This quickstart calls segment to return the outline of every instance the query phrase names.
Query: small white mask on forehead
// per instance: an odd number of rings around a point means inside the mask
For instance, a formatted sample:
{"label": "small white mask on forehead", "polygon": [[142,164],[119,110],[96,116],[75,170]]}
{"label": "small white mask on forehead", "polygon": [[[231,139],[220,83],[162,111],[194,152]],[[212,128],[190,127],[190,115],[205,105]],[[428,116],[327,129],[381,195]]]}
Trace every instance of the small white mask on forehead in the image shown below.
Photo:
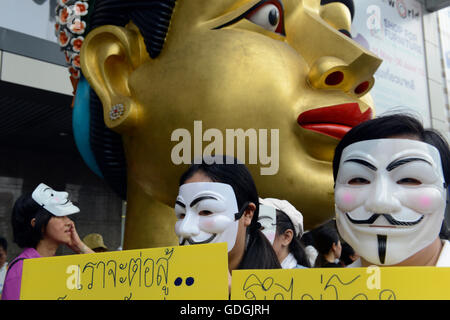
{"label": "small white mask on forehead", "polygon": [[276,237],[276,214],[277,216],[276,210],[273,206],[265,205],[260,202],[259,209],[259,213],[258,222],[260,223],[262,228],[261,231],[266,237],[272,245],[273,245],[275,237]]}
{"label": "small white mask on forehead", "polygon": [[52,188],[42,183],[40,183],[32,193],[32,199],[35,201],[45,209],[51,213],[56,216],[65,216],[79,212],[79,208],[74,205],[68,198],[68,192],[61,192],[53,190]]}
{"label": "small white mask on forehead", "polygon": [[399,263],[431,244],[438,236],[444,216],[446,201],[443,173],[439,151],[433,146],[423,142],[409,139],[389,139],[364,140],[347,146],[342,153],[335,188],[335,202],[337,227],[342,238],[352,246],[358,254],[371,263],[383,265],[390,265]]}
{"label": "small white mask on forehead", "polygon": [[238,227],[238,220],[235,220],[235,215],[239,210],[235,194],[232,187],[228,184],[213,182],[197,182],[184,184],[180,186],[178,195],[175,206],[175,210],[178,220],[175,225],[175,231],[180,240],[180,245],[195,244],[227,242],[228,247],[228,253],[234,247],[237,235]]}

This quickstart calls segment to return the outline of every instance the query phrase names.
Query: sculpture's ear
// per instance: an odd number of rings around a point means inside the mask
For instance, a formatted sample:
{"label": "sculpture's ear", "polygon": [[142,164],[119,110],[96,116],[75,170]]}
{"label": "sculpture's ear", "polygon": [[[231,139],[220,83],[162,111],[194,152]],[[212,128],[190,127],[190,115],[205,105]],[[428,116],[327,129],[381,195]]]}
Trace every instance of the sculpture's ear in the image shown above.
{"label": "sculpture's ear", "polygon": [[137,120],[138,111],[139,106],[133,101],[128,83],[131,74],[148,57],[143,39],[138,30],[134,25],[131,24],[126,27],[119,27],[110,25],[99,27],[91,31],[86,38],[83,44],[81,52],[81,66],[83,74],[99,97],[103,105],[104,120],[107,127],[121,133],[133,128]]}

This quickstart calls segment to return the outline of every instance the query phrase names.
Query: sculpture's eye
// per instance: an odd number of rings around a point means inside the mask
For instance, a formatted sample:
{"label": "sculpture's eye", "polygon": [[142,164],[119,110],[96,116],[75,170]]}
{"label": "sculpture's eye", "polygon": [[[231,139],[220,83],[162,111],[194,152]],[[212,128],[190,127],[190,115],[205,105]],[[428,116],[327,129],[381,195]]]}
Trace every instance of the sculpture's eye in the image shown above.
{"label": "sculpture's eye", "polygon": [[284,19],[284,11],[283,6],[281,0],[261,0],[256,4],[245,12],[232,20],[214,28],[215,29],[220,29],[234,24],[242,20],[242,19],[246,19],[255,24],[269,31],[285,36]]}
{"label": "sculpture's eye", "polygon": [[261,4],[246,14],[245,18],[262,27],[267,30],[281,34],[285,33],[284,32],[283,23],[283,9],[281,5],[278,1],[268,1],[260,3]]}

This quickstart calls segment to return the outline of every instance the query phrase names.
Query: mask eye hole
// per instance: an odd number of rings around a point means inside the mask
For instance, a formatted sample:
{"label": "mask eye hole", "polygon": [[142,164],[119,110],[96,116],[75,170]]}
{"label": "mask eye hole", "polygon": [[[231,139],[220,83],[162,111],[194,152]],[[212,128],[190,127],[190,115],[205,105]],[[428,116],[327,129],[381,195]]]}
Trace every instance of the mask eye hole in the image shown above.
{"label": "mask eye hole", "polygon": [[370,181],[364,178],[358,177],[354,178],[353,178],[350,180],[348,182],[349,185],[363,185],[370,184]]}
{"label": "mask eye hole", "polygon": [[213,212],[207,210],[203,210],[199,212],[199,215],[202,216],[209,216],[213,214]]}
{"label": "mask eye hole", "polygon": [[177,219],[181,220],[182,218],[183,220],[186,214],[186,211],[185,206],[182,202],[177,200],[175,204],[174,210],[176,215]]}
{"label": "mask eye hole", "polygon": [[418,180],[413,178],[404,178],[397,181],[397,184],[404,185],[412,185],[410,186],[416,185],[420,185],[422,184],[421,181]]}
{"label": "mask eye hole", "polygon": [[281,5],[278,1],[266,1],[248,13],[245,17],[252,22],[270,31],[284,35],[283,20],[283,9]]}

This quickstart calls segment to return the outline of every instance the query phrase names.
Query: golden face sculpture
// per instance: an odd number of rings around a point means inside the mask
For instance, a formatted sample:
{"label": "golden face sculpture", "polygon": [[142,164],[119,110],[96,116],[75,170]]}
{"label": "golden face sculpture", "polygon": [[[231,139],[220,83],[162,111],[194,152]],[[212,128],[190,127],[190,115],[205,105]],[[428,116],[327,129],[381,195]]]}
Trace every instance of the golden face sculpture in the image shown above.
{"label": "golden face sculpture", "polygon": [[[278,130],[278,136],[268,136],[275,144],[267,143],[273,154],[278,149],[278,160],[276,173],[261,175],[261,163],[250,163],[250,146],[242,160],[250,169],[261,197],[286,199],[303,213],[305,230],[334,216],[333,185],[331,163],[335,147],[340,137],[353,126],[372,117],[374,113],[372,101],[368,93],[374,82],[373,75],[382,61],[344,34],[350,30],[351,14],[347,6],[338,1],[322,5],[320,0],[277,0],[263,1],[223,0],[217,1],[177,0],[163,49],[156,59],[149,58],[140,30],[130,22],[126,27],[104,26],[95,29],[89,33],[82,48],[81,63],[83,73],[102,101],[106,126],[122,135],[127,162],[128,202],[125,244],[127,248],[150,247],[177,243],[173,227],[175,223],[173,208],[178,191],[178,179],[189,165],[173,163],[172,151],[178,142],[173,140],[172,133],[178,129],[185,129],[191,134],[192,158],[208,145],[208,137],[202,136],[200,145],[195,137],[210,129],[217,129],[225,138],[227,129],[255,129]],[[122,105],[120,117],[110,117],[113,106]],[[201,121],[201,132],[194,128],[194,121]]]}

